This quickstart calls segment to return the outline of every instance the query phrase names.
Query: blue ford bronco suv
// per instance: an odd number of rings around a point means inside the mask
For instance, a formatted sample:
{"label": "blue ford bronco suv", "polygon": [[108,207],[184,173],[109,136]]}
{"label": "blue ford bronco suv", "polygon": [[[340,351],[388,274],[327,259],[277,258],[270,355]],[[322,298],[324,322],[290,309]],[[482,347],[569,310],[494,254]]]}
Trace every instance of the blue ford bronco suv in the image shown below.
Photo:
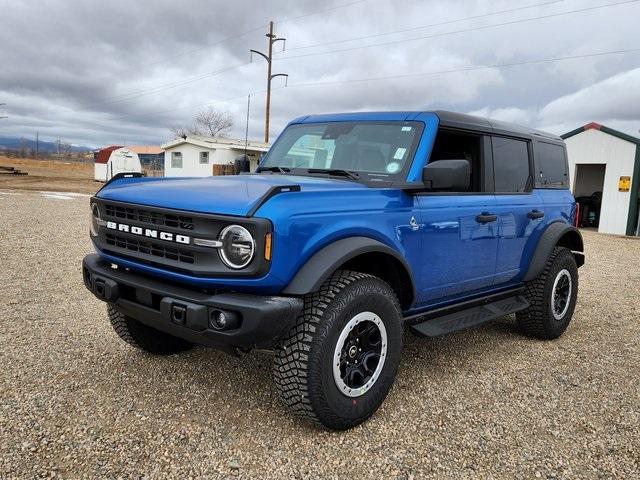
{"label": "blue ford bronco suv", "polygon": [[576,304],[579,268],[584,262],[582,237],[573,225],[575,202],[568,188],[566,149],[560,137],[513,125],[456,113],[438,111],[313,115],[295,119],[286,128],[252,174],[203,178],[144,178],[137,174],[121,175],[108,183],[91,199],[91,236],[96,252],[83,258],[83,277],[87,288],[107,305],[108,316],[118,336],[133,346],[154,354],[172,354],[200,344],[234,353],[257,349],[273,351],[275,385],[284,403],[300,416],[333,429],[348,429],[374,414],[391,388],[400,360],[404,327],[426,336],[442,335],[513,313],[523,334],[543,339],[555,339],[567,328]]}

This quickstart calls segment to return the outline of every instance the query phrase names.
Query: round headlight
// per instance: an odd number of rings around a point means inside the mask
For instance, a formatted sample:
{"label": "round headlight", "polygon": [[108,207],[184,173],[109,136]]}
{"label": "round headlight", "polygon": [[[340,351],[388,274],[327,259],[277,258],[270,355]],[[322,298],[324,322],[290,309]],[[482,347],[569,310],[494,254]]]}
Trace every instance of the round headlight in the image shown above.
{"label": "round headlight", "polygon": [[219,240],[223,243],[219,250],[220,256],[224,263],[231,268],[235,269],[239,269],[243,268],[249,264],[253,258],[255,251],[255,242],[250,232],[244,227],[237,225],[231,225],[224,228],[220,234]]}
{"label": "round headlight", "polygon": [[91,214],[90,231],[91,235],[95,237],[98,236],[98,228],[101,222],[100,215],[100,211],[98,205],[94,202],[91,206]]}

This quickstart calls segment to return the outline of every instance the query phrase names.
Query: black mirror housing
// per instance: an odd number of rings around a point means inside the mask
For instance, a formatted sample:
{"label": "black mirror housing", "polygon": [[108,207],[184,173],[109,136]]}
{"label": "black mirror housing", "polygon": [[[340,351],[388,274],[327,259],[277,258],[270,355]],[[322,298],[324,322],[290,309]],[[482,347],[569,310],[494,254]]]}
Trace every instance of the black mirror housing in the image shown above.
{"label": "black mirror housing", "polygon": [[468,191],[470,186],[471,168],[470,162],[465,159],[448,159],[446,160],[432,161],[423,168],[422,175],[422,179],[428,191],[429,190],[463,192]]}

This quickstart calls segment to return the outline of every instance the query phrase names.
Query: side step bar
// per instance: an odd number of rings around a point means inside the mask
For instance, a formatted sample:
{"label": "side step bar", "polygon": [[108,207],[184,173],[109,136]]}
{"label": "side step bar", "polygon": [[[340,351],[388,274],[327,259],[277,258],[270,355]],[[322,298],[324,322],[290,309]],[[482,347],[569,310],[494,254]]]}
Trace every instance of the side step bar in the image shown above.
{"label": "side step bar", "polygon": [[409,326],[420,335],[432,337],[446,334],[454,332],[479,325],[494,319],[526,309],[530,304],[522,295],[517,295],[512,297],[497,300],[491,303],[480,305],[462,310],[439,317],[430,319],[418,324]]}

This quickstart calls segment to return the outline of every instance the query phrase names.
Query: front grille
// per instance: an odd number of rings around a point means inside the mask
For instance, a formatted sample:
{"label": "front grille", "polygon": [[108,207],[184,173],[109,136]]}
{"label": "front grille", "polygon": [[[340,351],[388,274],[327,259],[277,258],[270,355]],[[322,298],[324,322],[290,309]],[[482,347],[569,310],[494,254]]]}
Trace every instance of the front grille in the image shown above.
{"label": "front grille", "polygon": [[111,233],[106,233],[106,244],[132,251],[180,262],[190,264],[194,264],[194,254],[188,250],[158,243],[135,239]]}
{"label": "front grille", "polygon": [[[102,220],[118,224],[115,229],[107,224],[99,228],[97,236],[92,239],[99,250],[114,257],[128,260],[187,275],[201,277],[254,277],[266,274],[271,264],[262,260],[261,255],[257,255],[254,261],[244,269],[237,271],[226,266],[222,261],[216,249],[195,245],[194,238],[217,240],[223,228],[232,223],[237,223],[246,227],[252,234],[256,242],[256,252],[264,251],[265,234],[271,231],[271,222],[266,219],[210,214],[192,211],[180,210],[94,198],[93,200],[99,207]],[[182,235],[190,239],[189,243],[178,243],[175,235]],[[175,240],[166,240],[161,236],[162,232],[174,235]],[[146,229],[155,230],[157,234],[156,238],[147,236]],[[143,230],[143,234],[139,230],[131,231],[135,227]]]}
{"label": "front grille", "polygon": [[104,204],[106,217],[122,220],[128,220],[136,222],[151,224],[157,226],[163,226],[187,230],[194,230],[194,222],[192,216],[177,215],[143,209],[139,208],[118,206],[106,203],[108,204]]}

